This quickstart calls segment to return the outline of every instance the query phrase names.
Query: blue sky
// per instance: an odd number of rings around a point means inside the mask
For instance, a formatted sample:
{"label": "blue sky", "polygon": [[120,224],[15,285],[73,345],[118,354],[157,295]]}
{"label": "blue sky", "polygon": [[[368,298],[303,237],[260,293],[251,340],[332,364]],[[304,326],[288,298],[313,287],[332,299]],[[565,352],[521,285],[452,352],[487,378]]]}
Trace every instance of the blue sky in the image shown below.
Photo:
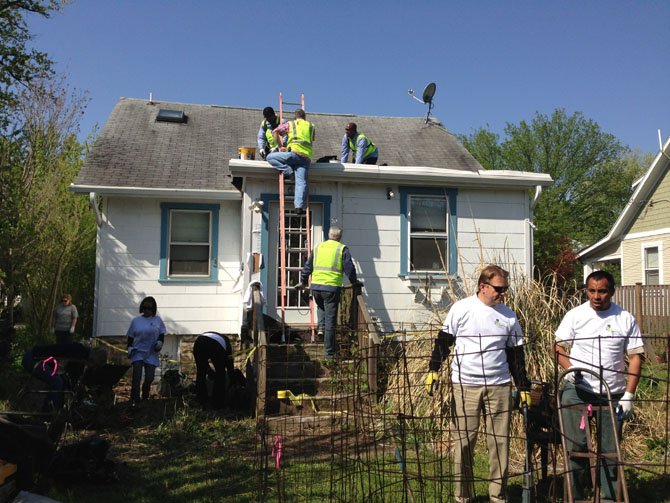
{"label": "blue sky", "polygon": [[69,86],[88,93],[91,100],[81,123],[82,133],[88,133],[96,123],[102,126],[119,97],[148,98],[150,91],[157,100],[250,107],[276,106],[280,90],[290,99],[306,93],[306,111],[391,116],[424,116],[425,107],[407,96],[408,87],[419,93],[428,82],[437,82],[434,113],[451,132],[467,134],[482,126],[502,134],[505,123],[531,119],[537,110],[548,115],[556,108],[579,111],[632,148],[654,153],[658,150],[657,129],[661,128],[664,139],[670,134],[667,94],[670,80],[668,21],[670,17],[670,1],[403,1],[295,0],[290,2],[151,0],[75,0],[50,19],[28,18],[36,47],[48,53],[67,77]]}

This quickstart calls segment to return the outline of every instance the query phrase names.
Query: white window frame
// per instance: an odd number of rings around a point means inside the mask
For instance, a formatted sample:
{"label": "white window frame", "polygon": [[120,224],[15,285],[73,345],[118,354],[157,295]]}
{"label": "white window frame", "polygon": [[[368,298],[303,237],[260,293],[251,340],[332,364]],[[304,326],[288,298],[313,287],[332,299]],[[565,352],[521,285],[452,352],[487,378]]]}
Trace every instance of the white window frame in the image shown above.
{"label": "white window frame", "polygon": [[[214,204],[163,203],[161,203],[161,247],[160,270],[160,280],[168,282],[191,281],[216,281],[218,277],[218,222],[219,204]],[[170,274],[170,253],[172,245],[186,246],[190,245],[197,246],[208,246],[207,273],[199,274]],[[175,212],[184,213],[199,213],[209,215],[209,229],[207,242],[172,242],[172,233],[173,216]]]}
{"label": "white window frame", "polygon": [[[434,277],[454,275],[457,268],[456,231],[457,218],[456,213],[456,190],[447,188],[413,187],[400,187],[401,219],[401,253],[400,276],[422,276],[429,275]],[[411,227],[411,206],[413,198],[420,199],[440,199],[446,201],[445,224],[446,231],[413,233]],[[446,239],[446,255],[443,259],[443,265],[438,269],[414,269],[411,260],[412,239],[433,238]]]}
{"label": "white window frame", "polygon": [[647,250],[655,248],[657,249],[658,260],[658,264],[657,268],[658,272],[658,284],[663,284],[663,243],[659,241],[657,242],[650,242],[642,243],[641,248],[641,252],[642,282],[644,285],[648,285],[647,278],[647,272],[650,270],[647,265]]}

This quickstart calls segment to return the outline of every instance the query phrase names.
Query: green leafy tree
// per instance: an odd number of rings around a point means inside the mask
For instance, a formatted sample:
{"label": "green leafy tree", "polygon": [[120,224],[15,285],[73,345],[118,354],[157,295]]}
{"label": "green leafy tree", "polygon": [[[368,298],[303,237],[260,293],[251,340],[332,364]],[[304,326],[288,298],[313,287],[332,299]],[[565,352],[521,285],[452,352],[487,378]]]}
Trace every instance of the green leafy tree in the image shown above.
{"label": "green leafy tree", "polygon": [[[62,290],[71,288],[64,281],[81,260],[91,262],[86,257],[95,251],[95,225],[84,198],[77,197],[67,190],[81,167],[84,149],[76,137],[78,121],[85,104],[84,97],[71,95],[60,79],[46,81],[34,81],[17,95],[14,119],[0,143],[0,241],[5,244],[0,250],[0,269],[4,275],[0,288],[9,306],[20,294],[29,327],[34,335],[46,335],[50,326],[53,307]],[[9,310],[10,323],[13,323],[13,310]]]}
{"label": "green leafy tree", "polygon": [[7,125],[8,116],[13,111],[15,99],[22,88],[35,80],[48,78],[53,75],[52,62],[46,54],[28,45],[34,37],[27,28],[26,15],[35,14],[48,18],[52,13],[61,9],[66,1],[50,0],[0,0],[0,117],[3,127]]}
{"label": "green leafy tree", "polygon": [[605,235],[631,195],[631,184],[645,169],[643,156],[632,154],[612,134],[602,131],[599,125],[578,112],[569,115],[562,109],[556,109],[551,116],[537,113],[530,122],[522,121],[518,124],[507,123],[504,138],[484,129],[477,130],[468,136],[458,137],[485,169],[503,169],[547,173],[554,179],[553,185],[544,190],[535,209],[535,263],[540,272],[553,271],[559,273],[567,280],[572,278],[576,270],[575,249],[599,239]]}

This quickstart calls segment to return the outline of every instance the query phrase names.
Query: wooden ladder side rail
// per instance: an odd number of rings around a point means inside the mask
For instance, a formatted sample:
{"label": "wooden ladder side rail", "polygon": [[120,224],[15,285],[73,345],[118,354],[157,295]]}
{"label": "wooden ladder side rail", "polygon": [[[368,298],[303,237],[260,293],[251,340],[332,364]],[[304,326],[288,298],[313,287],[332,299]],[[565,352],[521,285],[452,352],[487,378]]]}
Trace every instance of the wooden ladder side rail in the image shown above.
{"label": "wooden ladder side rail", "polygon": [[279,202],[280,210],[279,214],[280,248],[280,298],[281,320],[281,343],[286,342],[285,325],[286,301],[286,266],[285,213],[285,176],[283,172],[279,174]]}
{"label": "wooden ladder side rail", "polygon": [[609,409],[615,446],[615,453],[601,453],[599,444],[594,452],[591,440],[589,421],[585,421],[585,432],[587,443],[587,452],[573,452],[568,450],[562,412],[563,408],[575,408],[569,406],[563,407],[560,401],[562,392],[557,396],[558,404],[558,410],[559,426],[563,450],[568,502],[575,503],[581,500],[575,500],[572,491],[573,476],[570,467],[570,457],[581,457],[588,458],[591,469],[591,476],[595,499],[598,500],[600,495],[600,484],[598,480],[599,476],[599,460],[604,458],[615,460],[617,467],[617,502],[621,502],[622,492],[624,503],[630,502],[628,493],[617,425],[616,413],[611,405],[612,401],[609,387],[594,370],[582,367],[572,367],[561,372],[558,376],[557,383],[560,384],[568,373],[578,372],[590,374],[600,381],[606,392],[607,401],[609,405],[603,406],[594,406],[592,410],[599,411]]}
{"label": "wooden ladder side rail", "polygon": [[294,106],[300,105],[303,111],[304,109],[305,111],[305,100],[304,93],[301,94],[301,100],[299,103],[293,102],[286,102],[283,100],[283,96],[282,92],[279,92],[279,115],[280,125],[283,120],[283,106],[284,104],[291,105],[296,105]]}
{"label": "wooden ladder side rail", "polygon": [[268,345],[267,334],[265,328],[263,314],[263,302],[259,285],[254,285],[253,290],[253,305],[252,326],[254,342],[257,348],[254,363],[256,378],[256,418],[265,416],[267,393],[267,363]]}

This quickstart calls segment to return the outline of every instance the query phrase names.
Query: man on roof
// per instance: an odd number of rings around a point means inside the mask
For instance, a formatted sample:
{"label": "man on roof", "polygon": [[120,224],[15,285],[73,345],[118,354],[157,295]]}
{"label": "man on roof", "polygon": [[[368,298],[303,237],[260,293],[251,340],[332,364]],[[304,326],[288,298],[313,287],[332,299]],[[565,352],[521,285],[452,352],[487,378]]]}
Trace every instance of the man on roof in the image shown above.
{"label": "man on roof", "polygon": [[353,151],[354,162],[357,164],[365,164],[376,165],[378,162],[378,150],[374,143],[363,133],[357,132],[357,125],[352,122],[345,125],[345,134],[342,139],[341,154],[341,162],[344,163],[348,162],[349,153]]}
{"label": "man on roof", "polygon": [[[313,124],[307,121],[304,110],[299,109],[295,111],[295,120],[283,123],[276,128],[272,133],[280,151],[267,154],[267,160],[274,168],[283,173],[286,178],[290,178],[295,174],[295,182],[294,205],[297,214],[305,214],[308,177],[308,170],[310,166],[315,135],[315,128]],[[282,136],[287,136],[286,146],[284,148]]]}
{"label": "man on roof", "polygon": [[261,159],[265,159],[268,153],[278,151],[278,146],[272,134],[273,130],[278,127],[280,122],[273,108],[268,106],[263,109],[263,116],[264,118],[259,128],[257,136],[257,141],[259,156]]}

